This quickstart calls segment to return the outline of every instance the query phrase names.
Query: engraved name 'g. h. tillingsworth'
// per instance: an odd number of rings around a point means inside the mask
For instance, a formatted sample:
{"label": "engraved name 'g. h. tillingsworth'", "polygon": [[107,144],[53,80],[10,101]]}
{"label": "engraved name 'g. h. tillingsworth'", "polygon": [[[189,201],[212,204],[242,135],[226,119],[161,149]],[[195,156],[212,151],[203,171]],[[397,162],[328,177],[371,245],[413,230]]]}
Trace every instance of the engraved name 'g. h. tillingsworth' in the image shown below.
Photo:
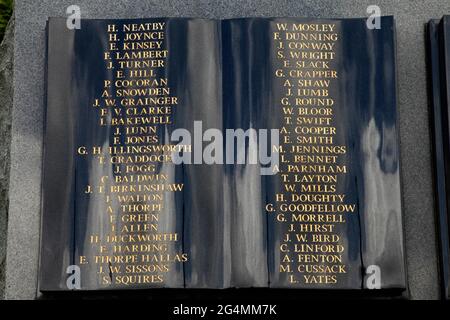
{"label": "engraved name 'g. h. tillingsworth'", "polygon": [[[194,146],[186,151],[186,148],[176,150],[172,152],[172,163],[177,164],[236,164],[241,165],[245,164],[260,165],[260,175],[275,175],[279,170],[279,129],[257,129],[250,128],[246,130],[240,129],[225,129],[225,137],[221,129],[211,128],[203,131],[202,121],[194,121],[193,134],[189,130],[182,128],[177,129],[172,132],[170,136],[170,140],[180,146]],[[204,147],[204,143],[209,143]]]}

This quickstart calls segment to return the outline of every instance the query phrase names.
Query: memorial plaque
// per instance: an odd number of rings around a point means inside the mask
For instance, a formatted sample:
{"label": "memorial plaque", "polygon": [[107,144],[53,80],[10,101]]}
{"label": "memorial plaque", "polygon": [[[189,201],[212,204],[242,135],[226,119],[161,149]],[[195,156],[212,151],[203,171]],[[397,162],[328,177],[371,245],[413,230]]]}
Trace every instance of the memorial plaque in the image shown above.
{"label": "memorial plaque", "polygon": [[175,18],[120,20],[82,20],[80,29],[68,30],[65,19],[51,18],[48,23],[47,68],[47,106],[45,140],[40,277],[39,288],[44,291],[174,288],[276,288],[362,290],[369,289],[392,289],[400,292],[406,288],[401,205],[399,157],[396,100],[395,24],[392,17],[381,17],[381,28],[368,28],[365,19],[250,18],[226,20]]}
{"label": "memorial plaque", "polygon": [[448,103],[450,95],[450,88],[448,83],[449,75],[450,40],[449,36],[450,28],[450,22],[449,17],[445,17],[440,20],[431,20],[427,25],[428,48],[429,86],[431,99],[430,108],[430,112],[432,115],[432,131],[434,140],[435,180],[437,215],[439,235],[440,263],[440,268],[442,287],[442,296],[448,300],[450,296],[449,279],[450,262],[449,259],[449,214],[448,210],[449,202],[448,189],[450,181],[449,152],[450,143],[449,136],[449,112]]}

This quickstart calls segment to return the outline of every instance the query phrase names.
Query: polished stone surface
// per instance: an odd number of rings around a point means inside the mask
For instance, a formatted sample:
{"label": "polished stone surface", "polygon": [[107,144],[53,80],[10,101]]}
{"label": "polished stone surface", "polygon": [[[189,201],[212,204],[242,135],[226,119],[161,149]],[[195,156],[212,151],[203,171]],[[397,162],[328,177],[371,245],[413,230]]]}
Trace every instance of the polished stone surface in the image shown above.
{"label": "polished stone surface", "polygon": [[[383,15],[395,15],[397,25],[399,109],[404,210],[403,210],[405,230],[408,280],[411,298],[418,299],[422,298],[435,299],[439,296],[434,208],[432,185],[431,157],[428,118],[425,59],[424,24],[431,18],[439,18],[450,11],[450,3],[437,0],[425,1],[391,0],[379,1],[362,1],[350,0],[337,2],[333,0],[285,1],[149,1],[105,0],[99,1],[79,0],[83,16],[94,18],[131,18],[159,16],[191,16],[213,18],[256,16],[365,17],[367,5],[378,4]],[[37,294],[36,285],[39,239],[40,195],[43,121],[45,22],[48,16],[65,16],[65,10],[73,1],[44,0],[37,2],[18,0],[16,4],[16,17],[14,101],[11,160],[10,209],[10,221],[8,237],[7,278],[6,298],[34,298]]]}
{"label": "polished stone surface", "polygon": [[[287,128],[288,132],[280,133],[281,146],[286,151],[278,175],[261,175],[258,165],[247,164],[209,165],[172,164],[163,160],[146,160],[156,168],[148,177],[164,174],[168,181],[159,185],[182,184],[181,192],[163,192],[161,206],[149,211],[157,216],[158,234],[178,234],[177,241],[154,241],[167,245],[166,253],[172,257],[185,253],[188,259],[183,264],[163,261],[166,272],[150,271],[144,273],[151,281],[133,283],[142,272],[126,271],[122,263],[115,261],[109,263],[95,262],[100,245],[112,255],[114,246],[105,239],[113,233],[124,235],[153,235],[154,231],[129,231],[130,224],[119,219],[110,223],[105,214],[105,195],[97,191],[100,177],[109,176],[107,186],[122,186],[116,179],[130,178],[124,166],[108,160],[100,166],[92,156],[74,156],[76,147],[131,145],[115,129],[126,132],[124,125],[111,124],[99,127],[98,108],[89,107],[94,99],[100,95],[104,79],[114,79],[113,73],[104,67],[103,53],[108,40],[106,32],[110,20],[82,20],[83,28],[74,32],[66,28],[64,19],[50,19],[48,25],[47,100],[44,159],[41,250],[39,291],[68,291],[66,269],[68,265],[80,265],[81,290],[165,288],[237,288],[258,287],[310,289],[357,290],[368,288],[368,275],[374,265],[380,270],[380,289],[404,291],[406,283],[401,206],[398,129],[397,125],[394,21],[392,16],[382,17],[380,30],[367,29],[366,19],[319,20],[315,19],[256,18],[217,20],[174,18],[169,19],[111,20],[118,24],[158,22],[165,23],[168,55],[165,67],[157,73],[168,78],[171,96],[177,97],[168,125],[157,125],[158,145],[168,140],[177,128],[184,128],[193,134],[193,121],[202,120],[202,128],[245,129]],[[334,106],[329,105],[331,125],[337,132],[320,135],[334,137],[326,147],[335,151],[311,151],[313,155],[335,155],[335,164],[320,162],[330,169],[345,165],[345,174],[336,174],[337,182],[322,186],[336,188],[331,194],[340,195],[342,199],[289,200],[300,193],[300,187],[313,186],[307,180],[316,177],[312,172],[289,170],[286,160],[292,165],[313,162],[295,159],[306,151],[292,151],[285,138],[300,147],[317,147],[317,143],[293,142],[306,135],[293,131],[299,128],[330,128],[327,126],[287,123],[279,102],[286,96],[284,81],[273,74],[282,64],[276,56],[272,36],[279,24],[308,23],[330,23],[339,35],[332,50],[338,54],[324,67],[337,72],[337,78],[321,75],[330,82],[327,90]],[[335,218],[326,234],[334,240],[320,240],[336,250],[344,249],[337,254],[323,253],[330,258],[337,256],[341,261],[324,261],[313,265],[335,269],[334,273],[301,271],[299,267],[312,264],[296,259],[305,258],[309,252],[303,245],[318,243],[316,231],[306,232],[302,227],[322,226],[328,229],[328,223],[296,222],[289,219],[294,213],[305,218],[307,212],[326,212],[326,217]],[[138,199],[118,200],[116,193],[106,191],[111,198],[112,214],[135,212],[119,207],[123,204],[158,204]],[[246,146],[247,151],[265,148],[261,135]],[[287,203],[303,207],[291,211],[283,208],[278,194],[284,194]],[[226,158],[231,155],[230,138],[224,136]],[[329,194],[330,190],[304,192],[309,196]],[[264,213],[265,204],[273,205],[275,211],[269,214]],[[143,251],[135,253],[138,258],[158,253]],[[292,182],[286,185],[281,176],[288,173]],[[135,239],[134,245],[148,245],[149,241]],[[99,244],[89,241],[92,234],[99,236]],[[287,220],[284,224],[277,220],[282,211]],[[116,71],[121,68],[116,59],[111,61]],[[96,190],[86,195],[86,185],[90,185]],[[281,266],[292,268],[292,272],[280,272]],[[127,267],[140,266],[139,262],[127,262]],[[116,272],[99,272],[99,266]],[[155,152],[141,151],[139,155],[148,156]],[[296,226],[295,232],[289,229],[290,221]],[[289,186],[297,187],[297,191],[285,190]],[[297,76],[291,76],[290,81],[296,84]],[[88,263],[79,263],[81,254]],[[194,150],[201,145],[194,139]],[[146,183],[130,182],[142,186]],[[292,263],[285,263],[290,256]]]}
{"label": "polished stone surface", "polygon": [[431,20],[428,24],[427,28],[429,75],[430,79],[430,93],[431,97],[430,101],[431,105],[430,111],[433,120],[432,124],[434,147],[435,166],[436,202],[438,205],[438,213],[439,242],[442,289],[442,295],[449,299],[449,244],[448,205],[448,195],[446,191],[448,183],[448,173],[447,166],[449,154],[449,149],[448,96],[448,72],[449,68],[447,62],[450,55],[447,32],[443,33],[443,30],[449,30],[449,15],[440,20]]}

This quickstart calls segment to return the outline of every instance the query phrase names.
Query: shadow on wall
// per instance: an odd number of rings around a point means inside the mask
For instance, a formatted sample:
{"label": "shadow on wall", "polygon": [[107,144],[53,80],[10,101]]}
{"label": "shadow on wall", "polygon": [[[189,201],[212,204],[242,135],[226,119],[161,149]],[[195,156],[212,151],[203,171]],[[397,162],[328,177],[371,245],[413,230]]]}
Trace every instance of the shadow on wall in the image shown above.
{"label": "shadow on wall", "polygon": [[[14,18],[12,18],[6,28],[3,40],[0,45],[0,300],[4,295],[6,256],[7,220],[8,214],[8,193],[9,179],[10,157],[11,123],[11,117],[13,94],[13,45],[14,23]],[[2,6],[7,1],[0,0]]]}

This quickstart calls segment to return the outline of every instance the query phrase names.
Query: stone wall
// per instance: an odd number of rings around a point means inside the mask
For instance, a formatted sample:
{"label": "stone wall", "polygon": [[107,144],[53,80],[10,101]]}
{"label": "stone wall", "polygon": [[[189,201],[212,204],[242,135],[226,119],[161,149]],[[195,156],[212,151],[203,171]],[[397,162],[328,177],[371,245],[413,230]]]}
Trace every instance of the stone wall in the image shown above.
{"label": "stone wall", "polygon": [[[423,1],[417,0],[301,0],[191,0],[187,1],[171,0],[78,0],[76,4],[80,6],[83,18],[125,18],[177,16],[215,18],[260,16],[364,17],[368,6],[375,4],[380,7],[382,15],[395,15],[397,30],[398,105],[401,143],[401,157],[403,188],[406,259],[408,275],[409,297],[413,299],[437,299],[439,295],[438,263],[433,192],[432,159],[428,107],[424,25],[430,18],[438,18],[450,13],[450,1],[434,0]],[[40,211],[42,142],[44,111],[45,22],[49,16],[66,16],[66,8],[75,3],[71,0],[16,0],[15,5],[14,102],[12,132],[9,209],[8,253],[6,297],[10,299],[34,299],[37,295],[37,277],[40,223]],[[11,91],[10,82],[5,82],[5,62],[0,62],[0,127],[0,219],[0,249],[4,246],[6,208],[7,164],[9,140],[8,132],[10,112],[7,106],[11,101],[10,95],[5,98],[5,83]],[[12,70],[10,66],[6,71],[7,78],[12,79]],[[2,248],[0,256],[3,260],[4,252]],[[12,35],[6,35],[10,43]]]}

